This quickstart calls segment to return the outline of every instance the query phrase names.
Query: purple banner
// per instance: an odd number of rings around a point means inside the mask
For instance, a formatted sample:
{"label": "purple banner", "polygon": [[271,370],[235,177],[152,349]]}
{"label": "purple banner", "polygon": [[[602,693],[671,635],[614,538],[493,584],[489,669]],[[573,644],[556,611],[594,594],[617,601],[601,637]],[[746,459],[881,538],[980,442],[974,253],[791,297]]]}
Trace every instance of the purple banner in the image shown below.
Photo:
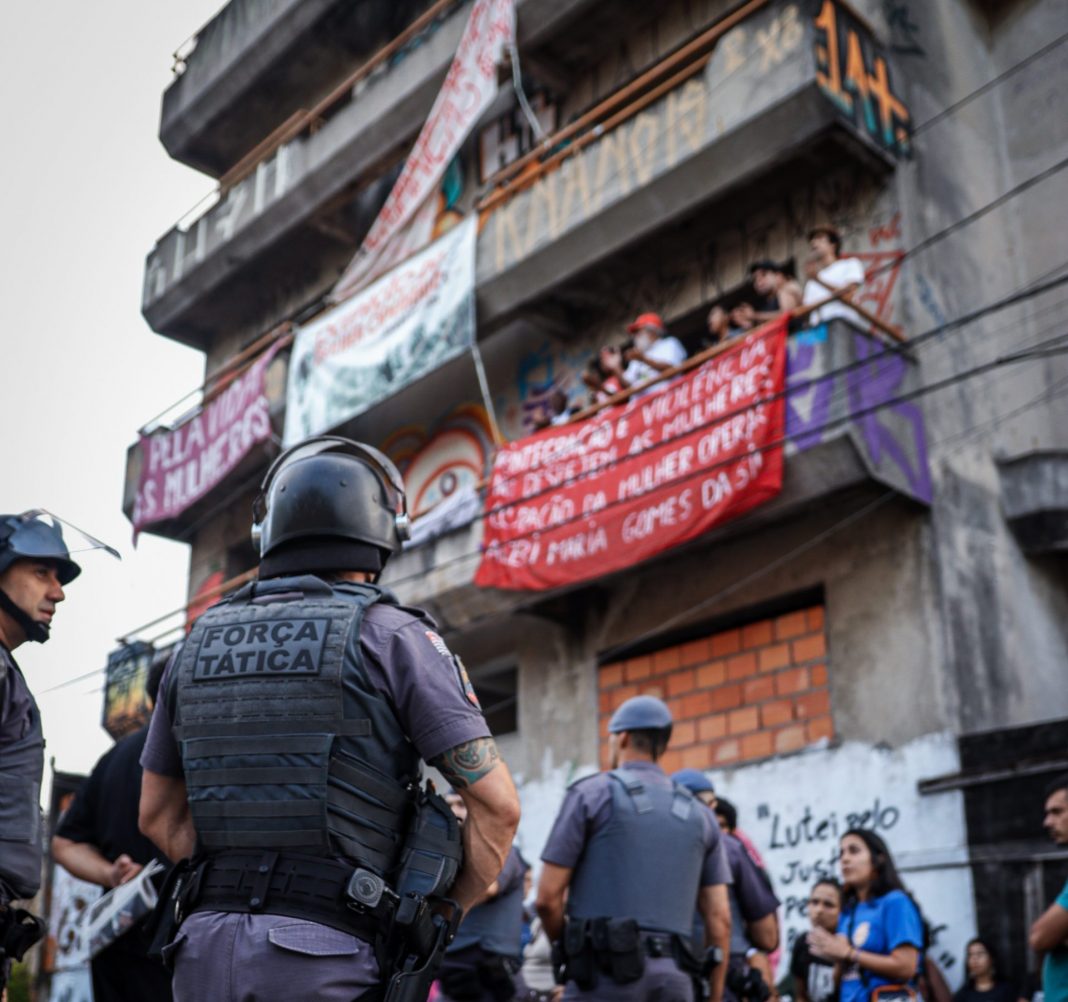
{"label": "purple banner", "polygon": [[222,482],[239,464],[254,446],[271,438],[270,405],[265,384],[265,371],[282,344],[278,343],[257,359],[254,364],[229,384],[205,407],[175,428],[140,436],[141,469],[132,519],[135,535],[146,526],[176,517]]}

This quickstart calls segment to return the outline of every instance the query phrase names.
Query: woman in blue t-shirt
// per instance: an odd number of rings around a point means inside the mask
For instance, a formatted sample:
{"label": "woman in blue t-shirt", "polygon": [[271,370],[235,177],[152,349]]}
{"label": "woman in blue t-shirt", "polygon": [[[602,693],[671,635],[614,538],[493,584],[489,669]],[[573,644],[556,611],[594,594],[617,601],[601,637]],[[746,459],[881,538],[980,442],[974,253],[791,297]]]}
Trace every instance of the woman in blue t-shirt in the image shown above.
{"label": "woman in blue t-shirt", "polygon": [[837,935],[815,927],[808,934],[811,952],[838,963],[841,972],[840,1002],[867,1002],[877,988],[887,985],[914,985],[924,945],[923,922],[918,909],[905,890],[886,844],[878,835],[864,829],[850,829],[840,839],[842,883],[845,893]]}

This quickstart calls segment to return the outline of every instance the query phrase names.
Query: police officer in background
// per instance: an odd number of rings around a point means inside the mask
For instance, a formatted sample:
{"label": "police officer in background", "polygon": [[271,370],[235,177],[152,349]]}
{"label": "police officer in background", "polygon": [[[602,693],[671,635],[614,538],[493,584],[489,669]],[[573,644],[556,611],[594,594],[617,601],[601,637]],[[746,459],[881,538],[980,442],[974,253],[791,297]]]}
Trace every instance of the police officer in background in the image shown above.
{"label": "police officer in background", "polygon": [[40,715],[34,698],[12,653],[26,642],[46,643],[57,605],[65,599],[64,588],[82,572],[70,555],[58,521],[45,519],[39,511],[19,515],[0,515],[0,992],[6,982],[12,960],[20,959],[27,948],[43,936],[44,926],[22,909],[13,908],[12,901],[33,898],[39,889],[42,867],[42,848],[39,800],[43,766],[44,739]]}
{"label": "police officer in background", "polygon": [[[377,450],[345,439],[325,436],[288,449],[268,469],[254,512],[261,553],[259,579],[200,616],[167,672],[142,759],[141,829],[175,861],[190,858],[162,913],[182,922],[163,954],[174,966],[174,996],[180,1002],[382,999],[424,999],[435,964],[428,945],[444,948],[439,914],[427,926],[428,902],[446,894],[467,910],[500,873],[518,822],[518,799],[463,669],[423,612],[404,608],[374,581],[408,533],[403,482],[393,464]],[[455,819],[440,797],[417,790],[422,759],[432,763],[457,790],[470,814],[461,836]]]}
{"label": "police officer in background", "polygon": [[[487,889],[483,899],[466,916],[447,952],[439,974],[442,991],[441,1002],[511,1002],[520,990],[517,974],[520,965],[525,877],[530,867],[513,845],[499,877]],[[453,791],[444,798],[462,823],[466,822],[467,810],[461,798]]]}
{"label": "police officer in background", "polygon": [[[729,962],[724,994],[725,1002],[764,1002],[771,994],[771,971],[768,957],[778,946],[779,938],[778,901],[766,876],[752,860],[741,841],[732,834],[724,832],[722,838],[732,877],[729,893],[731,924]],[[714,786],[705,773],[695,769],[683,769],[673,775],[674,781],[686,787],[703,803],[713,817],[717,803]]]}
{"label": "police officer in background", "polygon": [[693,1002],[693,977],[710,975],[712,1000],[721,1002],[725,965],[703,965],[692,949],[691,936],[694,901],[704,919],[708,942],[725,954],[731,934],[727,884],[731,881],[718,829],[710,813],[685,788],[672,782],[656,763],[668,744],[672,726],[670,711],[660,699],[640,695],[624,702],[609,721],[611,771],[577,781],[569,789],[542,855],[544,865],[538,889],[537,910],[549,937],[557,942],[566,986],[563,998],[623,1002]]}

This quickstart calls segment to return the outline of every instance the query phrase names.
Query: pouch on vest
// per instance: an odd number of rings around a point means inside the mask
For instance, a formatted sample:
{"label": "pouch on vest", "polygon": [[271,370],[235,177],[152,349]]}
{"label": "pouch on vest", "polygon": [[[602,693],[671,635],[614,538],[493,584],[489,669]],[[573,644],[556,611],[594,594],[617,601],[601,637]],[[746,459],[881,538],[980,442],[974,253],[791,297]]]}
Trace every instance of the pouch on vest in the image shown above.
{"label": "pouch on vest", "polygon": [[426,898],[447,896],[464,861],[459,822],[448,805],[435,791],[429,779],[424,789],[420,791],[401,851],[400,862],[395,883],[397,894],[402,897],[414,893]]}
{"label": "pouch on vest", "polygon": [[632,919],[605,919],[592,922],[593,945],[600,965],[618,984],[627,984],[638,980],[644,974],[645,956],[642,948],[641,931],[636,921]]}
{"label": "pouch on vest", "polygon": [[593,945],[589,936],[589,922],[586,920],[567,918],[563,938],[563,945],[565,957],[564,974],[565,981],[574,981],[578,988],[585,991],[595,989],[598,979],[596,960]]}

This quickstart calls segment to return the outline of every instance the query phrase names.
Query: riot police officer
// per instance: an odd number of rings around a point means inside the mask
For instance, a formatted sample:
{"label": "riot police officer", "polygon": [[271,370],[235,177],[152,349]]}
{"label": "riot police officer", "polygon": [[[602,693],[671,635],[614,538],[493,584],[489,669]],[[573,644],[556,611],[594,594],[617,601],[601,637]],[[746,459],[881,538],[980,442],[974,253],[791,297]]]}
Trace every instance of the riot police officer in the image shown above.
{"label": "riot police officer", "polygon": [[[438,977],[444,993],[441,1002],[511,1002],[519,992],[517,973],[520,966],[523,914],[524,885],[529,866],[514,845],[498,878],[487,890],[486,895],[465,917],[455,938],[448,949]],[[452,792],[445,798],[461,822],[466,821],[467,809],[456,793]]]}
{"label": "riot police officer", "polygon": [[[667,777],[657,763],[670,739],[672,720],[668,706],[653,696],[638,696],[624,702],[609,721],[611,771],[577,781],[569,789],[542,855],[544,866],[538,888],[537,909],[548,935],[556,941],[566,987],[563,999],[692,1002],[694,975],[708,972],[692,949],[690,928],[695,901],[704,919],[709,940],[724,952],[728,944],[730,919],[726,888],[730,878],[715,821],[690,792]],[[712,999],[719,1002],[723,990],[722,963],[711,971]]]}
{"label": "riot police officer", "polygon": [[43,927],[26,912],[12,907],[12,900],[32,898],[39,890],[42,859],[39,798],[43,767],[44,740],[39,709],[12,652],[26,642],[47,642],[56,608],[65,598],[64,589],[82,570],[71,558],[58,522],[46,520],[39,512],[29,512],[22,515],[0,515],[0,818],[4,819],[0,827],[0,992],[6,980],[11,959],[20,959],[25,950],[43,934]]}
{"label": "riot police officer", "polygon": [[[168,912],[181,923],[163,954],[173,965],[176,1000],[349,1000],[391,989],[390,999],[424,998],[434,960],[427,944],[444,949],[438,916],[429,923],[427,901],[446,894],[467,909],[499,874],[518,822],[518,799],[464,670],[422,611],[401,608],[389,592],[375,584],[381,569],[407,536],[408,519],[401,477],[388,458],[368,446],[328,435],[288,449],[269,468],[253,511],[261,550],[259,579],[200,616],[168,670],[142,758],[141,828],[175,861],[190,857],[169,896]],[[434,764],[464,799],[472,822],[464,826],[461,865],[457,822],[439,796],[417,790],[421,759]]]}

